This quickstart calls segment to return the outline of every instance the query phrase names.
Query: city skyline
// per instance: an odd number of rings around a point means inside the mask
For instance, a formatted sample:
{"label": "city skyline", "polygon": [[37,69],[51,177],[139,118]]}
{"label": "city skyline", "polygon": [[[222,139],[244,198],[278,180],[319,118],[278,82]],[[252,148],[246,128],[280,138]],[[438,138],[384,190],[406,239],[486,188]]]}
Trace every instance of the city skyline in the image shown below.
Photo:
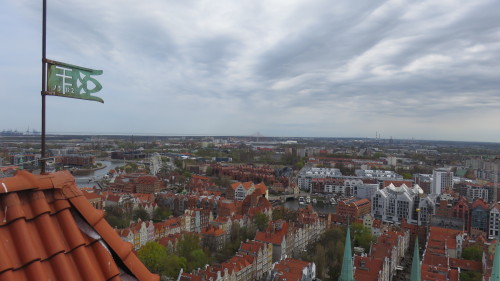
{"label": "city skyline", "polygon": [[[348,1],[278,1],[208,2],[146,1],[133,5],[119,1],[48,1],[47,58],[105,71],[99,78],[104,90],[96,94],[104,99],[104,104],[54,97],[47,97],[47,133],[198,135],[250,135],[260,132],[263,136],[373,138],[378,131],[382,138],[500,142],[500,100],[499,59],[500,19],[497,15],[500,5],[494,1],[443,1],[439,2],[387,1],[361,1],[354,4]],[[0,33],[8,44],[2,44],[0,85],[2,129],[40,129],[41,21],[41,1],[25,1],[0,2]]]}

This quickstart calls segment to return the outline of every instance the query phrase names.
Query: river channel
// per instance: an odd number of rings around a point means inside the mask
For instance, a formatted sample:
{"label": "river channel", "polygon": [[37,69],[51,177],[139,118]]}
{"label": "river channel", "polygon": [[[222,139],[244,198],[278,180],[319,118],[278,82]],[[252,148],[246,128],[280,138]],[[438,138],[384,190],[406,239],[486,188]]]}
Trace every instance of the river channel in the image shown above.
{"label": "river channel", "polygon": [[[126,162],[120,161],[111,161],[105,160],[96,162],[101,163],[106,166],[105,168],[93,171],[89,171],[88,173],[76,175],[75,179],[77,186],[81,187],[91,187],[98,186],[96,182],[103,178],[111,169],[115,169],[117,167],[124,166]],[[316,204],[312,204],[315,211],[321,214],[336,213],[336,205],[332,205],[328,203],[323,203],[319,202]],[[289,200],[284,203],[285,207],[291,210],[297,210],[297,209],[305,206],[304,204],[299,204],[298,200]]]}
{"label": "river channel", "polygon": [[103,161],[96,161],[105,165],[105,168],[93,171],[89,171],[89,172],[84,174],[80,174],[76,176],[75,177],[76,184],[80,187],[92,187],[97,185],[96,182],[97,181],[103,178],[110,170],[120,166],[124,166],[126,162],[120,161],[109,161],[105,160]]}
{"label": "river channel", "polygon": [[[320,214],[336,213],[336,205],[333,205],[326,203],[323,204],[318,202],[317,204],[312,204],[315,211]],[[291,210],[296,210],[299,208],[306,206],[306,205],[301,204],[300,205],[298,200],[289,200],[284,203],[285,207]]]}

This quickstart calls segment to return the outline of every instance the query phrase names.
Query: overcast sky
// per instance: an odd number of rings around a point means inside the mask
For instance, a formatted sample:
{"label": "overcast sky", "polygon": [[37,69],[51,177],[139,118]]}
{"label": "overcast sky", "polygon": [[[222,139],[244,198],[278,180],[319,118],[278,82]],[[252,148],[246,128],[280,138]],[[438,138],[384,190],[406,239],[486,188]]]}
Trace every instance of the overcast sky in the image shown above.
{"label": "overcast sky", "polygon": [[[106,103],[47,96],[47,133],[143,134],[166,135],[250,135],[257,133],[270,136],[374,137],[377,131],[384,138],[489,141],[500,142],[500,0],[429,1],[325,0],[213,0],[209,1],[173,0],[48,0],[47,58],[105,71],[98,79],[104,87],[98,94]],[[0,129],[41,129],[40,120],[42,0],[2,0],[0,7]]]}

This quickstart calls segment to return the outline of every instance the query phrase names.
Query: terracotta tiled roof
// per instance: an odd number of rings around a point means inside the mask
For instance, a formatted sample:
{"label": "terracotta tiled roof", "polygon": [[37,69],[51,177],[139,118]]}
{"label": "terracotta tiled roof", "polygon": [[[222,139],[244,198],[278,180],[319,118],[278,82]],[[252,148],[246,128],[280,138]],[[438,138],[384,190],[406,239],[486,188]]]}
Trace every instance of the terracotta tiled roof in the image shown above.
{"label": "terracotta tiled roof", "polygon": [[283,281],[289,281],[293,280],[293,281],[297,280],[298,281],[303,279],[303,269],[309,266],[309,262],[288,258],[281,261],[275,265],[274,270],[276,272],[276,276],[274,280]]}
{"label": "terracotta tiled roof", "polygon": [[463,270],[482,272],[482,263],[477,261],[469,260],[462,259],[450,258],[450,267],[455,268],[460,268]]}
{"label": "terracotta tiled roof", "polygon": [[103,280],[136,280],[130,278],[135,276],[138,280],[159,280],[159,276],[150,273],[131,251],[131,244],[124,242],[105,220],[102,211],[94,209],[76,186],[73,176],[67,171],[38,176],[21,170],[13,177],[0,179],[0,280]]}
{"label": "terracotta tiled roof", "polygon": [[268,190],[267,186],[263,183],[258,183],[260,184],[255,185],[256,190],[260,190],[262,194],[266,194],[267,189]]}
{"label": "terracotta tiled roof", "polygon": [[488,209],[488,206],[487,205],[482,198],[477,198],[472,204],[471,209],[476,209],[474,208],[480,207],[486,210]]}
{"label": "terracotta tiled roof", "polygon": [[235,182],[237,183],[232,183],[231,186],[231,188],[235,190],[240,186],[241,182]]}
{"label": "terracotta tiled roof", "polygon": [[121,197],[118,195],[109,195],[106,200],[108,201],[119,202],[119,201]]}
{"label": "terracotta tiled roof", "polygon": [[356,280],[371,281],[377,281],[379,277],[379,271],[381,271],[383,267],[383,259],[376,259],[371,257],[367,257],[355,256],[354,263],[355,268],[355,272],[354,276]]}
{"label": "terracotta tiled roof", "polygon": [[101,197],[101,196],[97,194],[84,191],[83,192],[84,196],[89,200],[96,199],[100,199]]}

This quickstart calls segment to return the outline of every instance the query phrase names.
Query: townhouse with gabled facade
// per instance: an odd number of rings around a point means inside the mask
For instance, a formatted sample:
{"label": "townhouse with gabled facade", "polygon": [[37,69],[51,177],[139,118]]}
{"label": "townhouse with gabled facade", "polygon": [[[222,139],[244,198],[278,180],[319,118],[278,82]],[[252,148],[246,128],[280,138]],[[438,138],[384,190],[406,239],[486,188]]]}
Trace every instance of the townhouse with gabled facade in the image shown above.
{"label": "townhouse with gabled facade", "polygon": [[203,228],[200,234],[201,235],[202,245],[207,248],[211,251],[215,252],[220,251],[224,248],[226,240],[226,237],[225,232],[223,229],[213,226],[208,226],[204,228]]}
{"label": "townhouse with gabled facade", "polygon": [[253,193],[255,189],[255,186],[253,182],[238,182],[231,184],[230,188],[233,190],[234,194],[234,200],[236,200],[240,201],[244,200],[246,196]]}
{"label": "townhouse with gabled facade", "polygon": [[272,244],[274,249],[272,251],[273,255],[273,262],[277,262],[283,259],[287,256],[287,236],[289,225],[289,223],[281,220],[271,223],[267,230],[263,232],[257,232],[255,240],[260,242]]}
{"label": "townhouse with gabled facade", "polygon": [[355,280],[369,280],[380,281],[391,280],[396,272],[396,267],[398,266],[408,250],[410,241],[410,235],[409,231],[394,231],[390,230],[383,233],[378,237],[376,242],[371,245],[369,253],[354,257],[354,264],[353,262]]}
{"label": "townhouse with gabled facade", "polygon": [[249,255],[254,257],[256,261],[253,271],[253,280],[260,280],[265,277],[270,273],[272,266],[272,244],[268,243],[264,243],[256,241],[249,241],[243,242],[240,246],[239,253]]}

